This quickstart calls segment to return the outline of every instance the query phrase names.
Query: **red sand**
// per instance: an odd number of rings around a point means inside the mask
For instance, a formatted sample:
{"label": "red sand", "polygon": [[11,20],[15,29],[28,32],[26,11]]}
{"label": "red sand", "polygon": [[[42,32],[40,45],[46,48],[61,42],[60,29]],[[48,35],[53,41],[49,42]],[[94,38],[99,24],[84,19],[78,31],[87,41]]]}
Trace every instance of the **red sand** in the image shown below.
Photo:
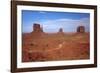
{"label": "red sand", "polygon": [[54,61],[59,60],[76,60],[85,59],[89,59],[89,44],[90,46],[89,39],[89,33],[72,33],[58,34],[60,33],[56,34],[58,33],[52,34],[47,34],[43,33],[39,34],[33,33],[35,34],[28,33],[27,34],[23,34],[23,44],[22,48],[23,46],[22,51],[23,49],[22,54],[22,60],[23,62],[38,61],[51,61],[56,60]]}

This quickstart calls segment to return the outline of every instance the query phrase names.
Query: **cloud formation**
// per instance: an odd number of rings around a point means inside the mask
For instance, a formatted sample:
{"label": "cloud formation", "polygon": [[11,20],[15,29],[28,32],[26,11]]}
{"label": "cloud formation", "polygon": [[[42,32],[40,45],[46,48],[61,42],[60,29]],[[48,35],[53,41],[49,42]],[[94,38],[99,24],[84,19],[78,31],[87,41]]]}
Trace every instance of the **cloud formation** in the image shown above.
{"label": "cloud formation", "polygon": [[[29,22],[26,24],[30,24],[24,27],[23,28],[24,33],[25,32],[30,32],[34,29],[32,27],[34,23],[38,23],[42,26],[40,27],[43,27],[44,32],[50,32],[48,33],[58,32],[60,28],[62,28],[64,32],[76,32],[77,27],[83,25],[81,26],[85,26],[86,31],[89,32],[90,28],[90,22],[89,18],[83,18],[78,20],[72,19],[68,19],[62,18],[60,19],[52,20],[38,21],[33,22]],[[25,30],[26,31],[24,31],[24,30]]]}
{"label": "cloud formation", "polygon": [[76,28],[81,25],[84,26],[85,26],[86,31],[88,32],[90,30],[89,25],[90,27],[90,23],[89,18],[83,18],[79,20],[67,19],[62,19],[64,18],[60,19],[52,20],[47,20],[43,22],[40,22],[41,26],[42,26],[44,31],[47,32],[59,32],[57,31],[61,28],[63,28],[64,32],[76,32]]}

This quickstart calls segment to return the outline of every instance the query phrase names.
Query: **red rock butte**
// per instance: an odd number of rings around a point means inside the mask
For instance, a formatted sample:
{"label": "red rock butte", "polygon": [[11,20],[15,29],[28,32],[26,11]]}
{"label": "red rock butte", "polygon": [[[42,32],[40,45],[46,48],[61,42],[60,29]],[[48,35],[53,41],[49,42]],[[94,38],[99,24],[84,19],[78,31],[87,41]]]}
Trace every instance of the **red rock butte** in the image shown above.
{"label": "red rock butte", "polygon": [[85,31],[85,27],[83,26],[78,26],[77,28],[77,32],[84,33]]}
{"label": "red rock butte", "polygon": [[30,33],[23,33],[22,38],[22,62],[28,62],[45,61],[49,61],[66,60],[72,60],[89,59],[90,57],[90,41],[89,36],[90,38],[89,32],[85,32],[85,27],[83,26],[78,26],[76,29],[75,27],[76,31],[77,32],[67,32],[69,33],[64,32],[62,28],[58,29],[58,32],[56,33],[46,33],[43,29],[40,24],[36,23],[34,23],[33,26],[33,31]]}
{"label": "red rock butte", "polygon": [[39,25],[41,24],[34,23],[33,26],[33,32],[39,32],[37,33],[42,32],[43,32],[43,28]]}
{"label": "red rock butte", "polygon": [[[33,24],[33,29],[32,33],[39,33],[37,34],[41,33],[45,32],[43,31],[43,27],[40,26],[40,24],[36,23]],[[76,29],[77,32],[80,33],[84,33],[85,31],[85,27],[83,26],[78,26]],[[63,33],[63,28],[60,28],[58,32],[59,33]]]}

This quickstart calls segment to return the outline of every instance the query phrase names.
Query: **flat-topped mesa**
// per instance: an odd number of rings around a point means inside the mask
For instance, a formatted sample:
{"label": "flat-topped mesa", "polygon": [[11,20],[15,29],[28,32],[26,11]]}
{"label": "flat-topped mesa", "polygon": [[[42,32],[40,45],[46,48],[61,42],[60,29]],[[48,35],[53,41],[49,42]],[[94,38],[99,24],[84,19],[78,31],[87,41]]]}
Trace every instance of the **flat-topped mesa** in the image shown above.
{"label": "flat-topped mesa", "polygon": [[32,38],[37,38],[40,37],[38,38],[42,37],[44,33],[43,32],[43,28],[39,25],[41,24],[35,23],[33,25],[33,31],[31,33]]}
{"label": "flat-topped mesa", "polygon": [[63,29],[61,27],[58,32],[58,33],[62,35],[63,33],[64,35]]}
{"label": "flat-topped mesa", "polygon": [[43,30],[40,25],[41,24],[35,23],[33,25],[33,32],[37,32],[38,33],[43,32]]}
{"label": "flat-topped mesa", "polygon": [[43,32],[43,30],[40,25],[41,24],[34,23],[33,26],[33,32]]}
{"label": "flat-topped mesa", "polygon": [[60,33],[63,33],[63,29],[61,27],[59,30]]}
{"label": "flat-topped mesa", "polygon": [[78,26],[77,28],[77,32],[80,33],[84,33],[85,31],[85,27],[83,26]]}

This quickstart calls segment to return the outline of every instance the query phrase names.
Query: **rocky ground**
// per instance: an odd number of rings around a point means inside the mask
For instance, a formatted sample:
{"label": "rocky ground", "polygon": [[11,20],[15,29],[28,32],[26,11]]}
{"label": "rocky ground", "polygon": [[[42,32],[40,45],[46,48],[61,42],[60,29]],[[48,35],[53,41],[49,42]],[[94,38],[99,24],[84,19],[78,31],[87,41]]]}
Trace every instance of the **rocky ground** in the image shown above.
{"label": "rocky ground", "polygon": [[76,60],[85,59],[89,59],[89,44],[90,46],[89,39],[89,33],[58,33],[48,34],[44,33],[38,34],[34,33],[30,34],[28,32],[27,34],[23,34],[23,38],[22,59],[23,62],[40,61],[49,61],[64,60]]}

